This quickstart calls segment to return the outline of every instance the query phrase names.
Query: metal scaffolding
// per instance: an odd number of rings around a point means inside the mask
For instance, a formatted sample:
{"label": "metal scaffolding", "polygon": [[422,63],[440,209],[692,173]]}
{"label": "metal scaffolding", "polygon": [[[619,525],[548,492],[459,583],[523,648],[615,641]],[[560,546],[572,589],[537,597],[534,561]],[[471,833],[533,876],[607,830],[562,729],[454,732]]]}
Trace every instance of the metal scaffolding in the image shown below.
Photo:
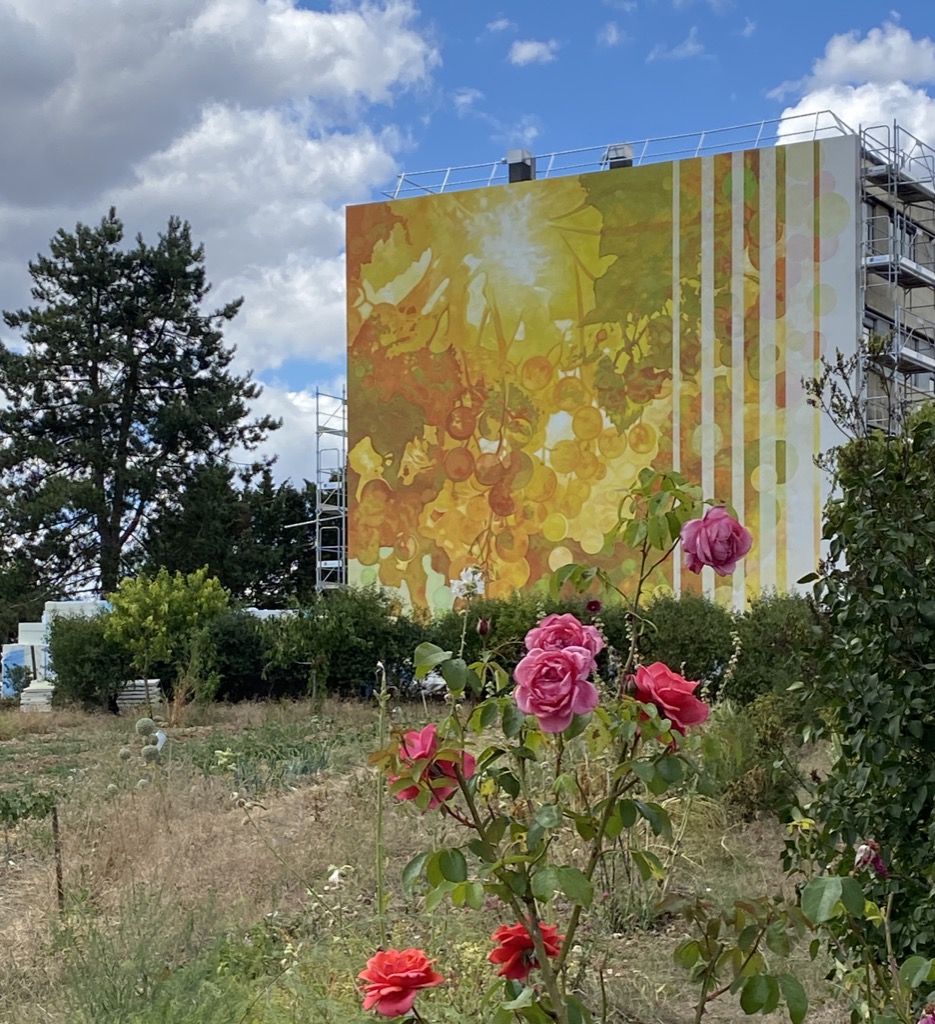
{"label": "metal scaffolding", "polygon": [[347,457],[347,405],[344,393],[339,397],[316,390],[316,510],[315,519],[316,571],[316,590],[321,591],[347,585],[347,549],[346,545],[347,495],[346,461]]}
{"label": "metal scaffolding", "polygon": [[866,412],[868,425],[889,431],[896,430],[917,404],[935,399],[935,150],[896,124],[867,127],[861,130],[861,250],[860,271],[864,345],[867,355]]}

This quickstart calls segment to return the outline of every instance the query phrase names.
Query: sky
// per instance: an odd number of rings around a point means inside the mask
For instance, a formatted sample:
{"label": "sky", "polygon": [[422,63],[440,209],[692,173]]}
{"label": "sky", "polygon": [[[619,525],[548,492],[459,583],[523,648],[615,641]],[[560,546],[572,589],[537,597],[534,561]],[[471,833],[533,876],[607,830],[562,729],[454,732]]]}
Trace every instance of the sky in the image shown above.
{"label": "sky", "polygon": [[381,197],[400,173],[500,160],[510,148],[525,147],[537,154],[713,129],[830,108],[852,127],[894,121],[935,146],[935,56],[929,0],[908,0],[890,11],[877,0],[607,0],[334,0],[0,0],[0,309],[17,309],[30,302],[27,265],[59,228],[97,222],[113,204],[132,238],[138,231],[153,242],[172,214],[190,220],[195,240],[203,241],[215,304],[243,295],[244,309],[226,331],[240,372],[251,371],[265,389],[255,409],[284,419],[265,447],[280,479],[315,479],[316,389],[338,396],[344,388],[344,206]]}

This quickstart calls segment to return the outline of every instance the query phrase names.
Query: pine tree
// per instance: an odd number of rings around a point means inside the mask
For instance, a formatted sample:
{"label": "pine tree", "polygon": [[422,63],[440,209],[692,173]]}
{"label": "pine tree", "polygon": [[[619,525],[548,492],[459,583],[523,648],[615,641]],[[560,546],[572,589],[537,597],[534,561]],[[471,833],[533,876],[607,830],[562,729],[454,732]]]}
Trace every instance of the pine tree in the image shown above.
{"label": "pine tree", "polygon": [[153,247],[138,236],[133,247],[123,247],[124,226],[112,209],[96,228],[78,224],[73,234],[60,229],[50,243],[50,253],[31,262],[33,307],[3,314],[8,327],[21,332],[24,352],[0,343],[0,393],[6,398],[0,413],[0,527],[41,560],[40,572],[50,588],[69,593],[113,591],[135,553],[143,522],[184,485],[199,465],[225,460],[236,447],[252,451],[280,423],[268,417],[249,419],[248,404],[261,393],[249,374],[240,377],[229,369],[235,351],[224,345],[222,327],[237,315],[241,299],[208,313],[202,307],[208,293],[203,246],[193,244],[189,224],[173,216]]}

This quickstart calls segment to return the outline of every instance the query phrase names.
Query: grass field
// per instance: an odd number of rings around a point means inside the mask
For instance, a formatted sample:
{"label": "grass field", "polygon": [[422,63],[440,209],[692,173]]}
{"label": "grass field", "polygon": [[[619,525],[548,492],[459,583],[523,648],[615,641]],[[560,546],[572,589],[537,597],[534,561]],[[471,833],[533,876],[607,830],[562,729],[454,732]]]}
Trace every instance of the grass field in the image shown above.
{"label": "grass field", "polygon": [[[131,719],[58,711],[48,714],[0,713],[0,792],[28,784],[57,796],[62,848],[64,911],[58,907],[50,819],[23,821],[8,831],[0,880],[0,1024],[271,1024],[364,1021],[354,977],[380,943],[374,856],[378,782],[366,758],[378,743],[375,705],[327,703],[191,707],[185,725],[171,729],[160,765],[145,765]],[[603,997],[607,1022],[683,1022],[693,1020],[693,987],[670,957],[684,927],[655,916],[656,885],[630,884],[608,872],[578,957],[582,985]],[[402,868],[415,853],[445,839],[457,825],[384,798],[388,945],[425,947],[449,982],[419,997],[425,1021],[484,1021],[483,995],[496,978],[486,959],[497,908],[421,911],[419,895],[407,900],[398,884]],[[669,807],[682,843],[659,854],[671,864],[669,887],[704,895],[716,903],[789,889],[778,863],[784,835],[775,819],[741,821],[735,805],[699,796],[673,799]],[[846,1016],[821,982],[822,969],[801,951],[792,966],[809,988],[814,1006],[807,1020],[829,1024]],[[723,1023],[747,1019],[729,997],[713,1004],[705,1020]],[[395,723],[412,728],[427,721],[422,703],[392,710]]]}

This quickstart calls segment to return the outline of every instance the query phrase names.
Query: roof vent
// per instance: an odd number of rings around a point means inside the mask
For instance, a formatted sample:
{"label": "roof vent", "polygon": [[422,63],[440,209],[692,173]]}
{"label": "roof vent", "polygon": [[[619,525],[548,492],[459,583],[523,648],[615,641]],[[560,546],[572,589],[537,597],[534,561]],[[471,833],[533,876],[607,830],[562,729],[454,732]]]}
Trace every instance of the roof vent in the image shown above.
{"label": "roof vent", "polygon": [[528,181],[535,179],[536,160],[534,156],[528,151],[524,149],[511,149],[506,153],[505,161],[508,166],[509,183]]}
{"label": "roof vent", "polygon": [[609,169],[627,168],[633,166],[634,150],[632,146],[628,144],[614,144],[609,146],[604,156],[602,163]]}

